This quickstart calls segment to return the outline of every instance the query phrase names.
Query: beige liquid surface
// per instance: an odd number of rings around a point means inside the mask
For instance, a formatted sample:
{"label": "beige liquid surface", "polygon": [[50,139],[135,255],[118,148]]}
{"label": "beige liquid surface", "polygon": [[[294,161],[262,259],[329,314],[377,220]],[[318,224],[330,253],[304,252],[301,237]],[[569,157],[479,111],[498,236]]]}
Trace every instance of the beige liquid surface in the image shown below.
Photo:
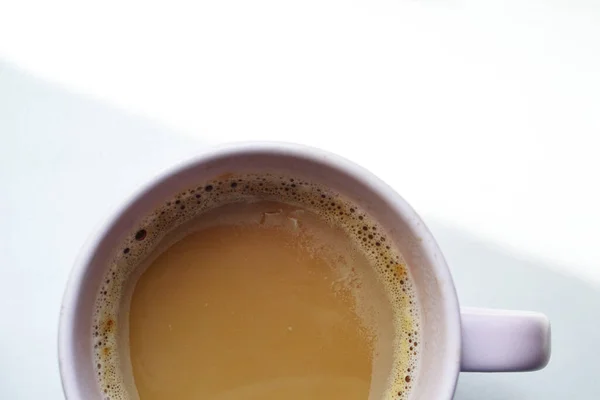
{"label": "beige liquid surface", "polygon": [[131,300],[129,318],[129,347],[135,385],[141,400],[176,399],[291,399],[364,399],[380,397],[375,386],[386,386],[386,374],[378,378],[377,370],[389,372],[391,360],[383,355],[390,352],[384,345],[392,342],[385,332],[393,328],[381,321],[392,321],[391,311],[365,257],[353,249],[342,232],[326,224],[313,215],[282,204],[261,203],[252,205],[232,206],[202,217],[202,226],[190,226],[184,234],[153,261],[137,282]]}

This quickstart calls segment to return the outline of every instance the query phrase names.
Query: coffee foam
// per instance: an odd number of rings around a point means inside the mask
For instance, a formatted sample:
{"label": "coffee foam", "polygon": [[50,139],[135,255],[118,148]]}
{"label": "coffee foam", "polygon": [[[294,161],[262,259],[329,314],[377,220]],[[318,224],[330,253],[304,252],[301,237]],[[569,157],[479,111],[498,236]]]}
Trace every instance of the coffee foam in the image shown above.
{"label": "coffee foam", "polygon": [[276,201],[302,208],[316,214],[327,222],[341,228],[370,261],[392,304],[395,332],[395,341],[392,345],[392,369],[387,377],[385,399],[407,399],[416,374],[420,342],[419,327],[419,310],[413,285],[405,261],[381,225],[375,221],[360,207],[326,187],[300,179],[272,174],[231,175],[227,174],[181,192],[157,207],[155,211],[140,221],[136,229],[129,234],[115,254],[108,268],[96,299],[92,326],[94,362],[99,386],[106,400],[131,400],[137,398],[128,355],[127,318],[128,288],[133,286],[130,281],[139,273],[139,268],[167,234],[196,217],[221,205],[241,202]]}

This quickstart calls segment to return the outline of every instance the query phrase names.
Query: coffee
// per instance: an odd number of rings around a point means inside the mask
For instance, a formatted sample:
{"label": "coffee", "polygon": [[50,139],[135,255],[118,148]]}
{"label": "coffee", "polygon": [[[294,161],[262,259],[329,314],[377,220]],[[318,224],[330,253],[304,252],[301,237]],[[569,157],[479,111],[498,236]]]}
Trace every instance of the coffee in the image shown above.
{"label": "coffee", "polygon": [[165,399],[210,398],[219,399],[317,398],[378,399],[407,397],[418,359],[418,308],[407,269],[384,228],[353,203],[326,188],[298,179],[264,175],[224,176],[175,196],[138,224],[115,257],[98,296],[93,333],[98,380],[108,399]]}

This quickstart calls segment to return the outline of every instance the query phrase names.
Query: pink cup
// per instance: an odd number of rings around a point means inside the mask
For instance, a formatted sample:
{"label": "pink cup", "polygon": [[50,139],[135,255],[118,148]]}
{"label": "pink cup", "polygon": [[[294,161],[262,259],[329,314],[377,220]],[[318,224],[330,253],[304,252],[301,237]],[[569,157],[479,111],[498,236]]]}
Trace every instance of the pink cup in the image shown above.
{"label": "pink cup", "polygon": [[459,372],[490,372],[529,371],[542,368],[548,363],[550,355],[550,326],[547,317],[535,312],[460,308],[450,272],[442,254],[431,233],[417,214],[395,191],[371,173],[353,163],[330,153],[298,145],[274,143],[246,143],[223,147],[198,156],[156,178],[118,209],[90,239],[83,249],[70,277],[62,304],[59,334],[59,361],[64,392],[68,400],[104,399],[94,373],[92,347],[92,313],[95,299],[110,258],[122,239],[142,217],[152,211],[153,207],[179,191],[224,173],[237,173],[266,171],[301,176],[329,187],[358,203],[385,226],[406,260],[415,284],[421,309],[421,339],[419,367],[410,394],[410,399],[452,399]]}

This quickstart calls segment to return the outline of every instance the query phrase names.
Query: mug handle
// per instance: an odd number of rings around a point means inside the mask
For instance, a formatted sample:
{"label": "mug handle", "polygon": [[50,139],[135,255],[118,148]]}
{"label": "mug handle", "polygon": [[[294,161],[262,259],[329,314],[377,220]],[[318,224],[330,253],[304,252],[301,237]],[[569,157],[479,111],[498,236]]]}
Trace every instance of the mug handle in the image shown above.
{"label": "mug handle", "polygon": [[500,310],[476,308],[461,308],[462,334],[461,372],[502,372],[533,371],[543,368],[548,364],[550,357],[550,324],[548,318],[544,315],[536,312]]}

